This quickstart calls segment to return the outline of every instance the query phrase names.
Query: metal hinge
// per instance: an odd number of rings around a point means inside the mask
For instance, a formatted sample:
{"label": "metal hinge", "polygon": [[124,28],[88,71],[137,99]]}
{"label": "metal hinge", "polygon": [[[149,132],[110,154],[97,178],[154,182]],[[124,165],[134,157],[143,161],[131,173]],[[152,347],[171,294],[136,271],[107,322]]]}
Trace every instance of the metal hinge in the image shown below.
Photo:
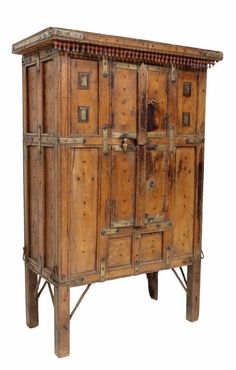
{"label": "metal hinge", "polygon": [[164,220],[164,215],[155,215],[145,214],[145,222],[146,224],[155,223],[162,223]]}
{"label": "metal hinge", "polygon": [[40,59],[39,54],[36,58],[36,66],[37,72],[40,72]]}
{"label": "metal hinge", "polygon": [[108,126],[104,126],[103,131],[103,154],[108,154]]}
{"label": "metal hinge", "polygon": [[39,152],[39,156],[41,156],[42,150],[42,127],[40,123],[38,126],[38,137],[39,139],[38,144]]}
{"label": "metal hinge", "polygon": [[109,75],[109,66],[107,56],[103,56],[103,73],[102,71],[103,77],[107,78]]}
{"label": "metal hinge", "polygon": [[175,149],[175,127],[173,126],[169,126],[169,148],[170,152],[173,152]]}
{"label": "metal hinge", "polygon": [[38,144],[41,151],[41,146],[44,144],[52,145],[63,144],[61,145],[68,144],[84,144],[87,140],[83,137],[76,137],[72,138],[62,137],[48,136],[44,136],[41,132],[41,125],[39,125],[38,135],[37,136],[29,135],[24,135],[24,142],[27,144]]}
{"label": "metal hinge", "polygon": [[189,144],[194,144],[192,145],[196,144],[200,144],[204,143],[205,139],[202,137],[198,137],[194,136],[196,137],[187,137],[186,139],[186,143]]}
{"label": "metal hinge", "polygon": [[104,258],[102,258],[100,262],[100,277],[101,281],[104,281],[105,280],[106,268],[106,259]]}
{"label": "metal hinge", "polygon": [[172,245],[168,245],[166,248],[166,268],[169,268],[172,255],[173,247]]}
{"label": "metal hinge", "polygon": [[101,235],[105,236],[106,235],[112,235],[118,233],[118,228],[104,228],[103,230],[102,228]]}
{"label": "metal hinge", "polygon": [[64,138],[60,137],[62,138],[54,138],[58,140],[58,144],[84,144],[86,141],[86,139],[82,137],[68,138]]}
{"label": "metal hinge", "polygon": [[174,65],[172,63],[171,68],[171,81],[174,82],[176,81],[176,70]]}

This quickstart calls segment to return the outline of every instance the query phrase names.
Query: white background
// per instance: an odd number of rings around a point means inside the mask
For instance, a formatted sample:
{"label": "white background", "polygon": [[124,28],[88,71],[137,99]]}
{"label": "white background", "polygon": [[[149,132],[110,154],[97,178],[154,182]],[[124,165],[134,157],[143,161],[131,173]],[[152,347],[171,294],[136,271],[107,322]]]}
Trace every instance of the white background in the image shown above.
{"label": "white background", "polygon": [[[0,74],[1,90],[0,173],[0,274],[1,279],[0,324],[0,369],[22,368],[27,369],[79,369],[83,370],[102,369],[171,369],[192,370],[221,368],[229,370],[236,368],[235,347],[236,302],[235,297],[235,195],[236,191],[235,162],[235,135],[236,83],[235,20],[234,1],[181,0],[111,1],[51,1],[47,0],[33,1],[17,1],[7,0],[1,3],[0,18]],[[185,294],[171,271],[160,272],[159,302],[152,301],[148,296],[145,276],[122,279],[101,284],[94,284],[71,322],[71,357],[58,360],[53,353],[53,312],[49,295],[44,293],[40,301],[40,327],[29,330],[25,324],[24,309],[24,280],[22,256],[23,238],[22,157],[22,106],[21,83],[21,56],[11,55],[11,44],[48,26],[55,26],[167,42],[223,51],[225,59],[208,72],[206,131],[203,248],[206,256],[203,262],[202,277],[201,314],[198,322],[190,323],[185,320]],[[76,300],[83,288],[74,288],[72,292],[72,303]]]}

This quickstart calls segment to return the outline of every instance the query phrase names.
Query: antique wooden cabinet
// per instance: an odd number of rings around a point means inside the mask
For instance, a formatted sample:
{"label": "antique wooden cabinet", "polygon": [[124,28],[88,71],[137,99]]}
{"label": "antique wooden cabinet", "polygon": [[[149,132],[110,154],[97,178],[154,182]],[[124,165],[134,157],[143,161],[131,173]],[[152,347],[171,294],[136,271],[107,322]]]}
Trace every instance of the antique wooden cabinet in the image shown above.
{"label": "antique wooden cabinet", "polygon": [[[199,313],[202,207],[206,78],[207,68],[223,58],[222,53],[207,50],[57,28],[48,28],[13,45],[13,53],[23,54],[24,168],[25,238],[24,252],[26,285],[26,308],[27,326],[32,327],[38,326],[38,298],[44,286],[48,285],[54,303],[55,321],[55,352],[60,357],[69,355],[70,287],[93,283],[115,278],[147,273],[150,297],[157,299],[158,291],[157,271],[180,267],[183,277],[181,281],[187,293],[187,320],[196,321]],[[187,278],[183,272],[182,266],[187,266]],[[45,279],[42,289],[39,281]]]}

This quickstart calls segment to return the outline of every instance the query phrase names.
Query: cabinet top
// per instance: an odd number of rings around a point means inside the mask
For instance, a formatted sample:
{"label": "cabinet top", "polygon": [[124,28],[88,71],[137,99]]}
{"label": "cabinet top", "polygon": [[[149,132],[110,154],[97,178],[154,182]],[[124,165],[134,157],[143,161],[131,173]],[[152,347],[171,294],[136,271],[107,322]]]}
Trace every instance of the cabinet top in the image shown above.
{"label": "cabinet top", "polygon": [[49,27],[12,45],[12,53],[26,55],[36,52],[41,49],[49,47],[53,47],[68,53],[86,55],[93,57],[100,57],[107,56],[109,59],[122,60],[130,62],[154,64],[161,65],[172,65],[197,69],[206,68],[213,65],[224,58],[222,52],[196,48],[163,43],[138,39],[128,38],[74,30],[59,28]]}

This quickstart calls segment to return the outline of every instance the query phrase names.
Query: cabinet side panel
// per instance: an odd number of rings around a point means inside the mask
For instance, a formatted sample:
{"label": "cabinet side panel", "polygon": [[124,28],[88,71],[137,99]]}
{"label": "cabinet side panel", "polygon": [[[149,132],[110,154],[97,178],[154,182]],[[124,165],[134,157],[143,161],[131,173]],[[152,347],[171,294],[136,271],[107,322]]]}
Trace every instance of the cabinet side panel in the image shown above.
{"label": "cabinet side panel", "polygon": [[181,256],[193,253],[193,238],[194,216],[194,198],[195,190],[194,186],[195,182],[195,148],[191,147],[189,148],[177,148],[176,153],[176,173],[175,196],[175,209],[174,232],[174,256]]}
{"label": "cabinet side panel", "polygon": [[38,173],[39,169],[38,152],[38,147],[34,146],[28,146],[27,164],[28,190],[28,217],[29,239],[29,256],[36,261],[38,261],[39,251],[39,188]]}
{"label": "cabinet side panel", "polygon": [[54,184],[54,147],[45,147],[44,150],[44,259],[45,257],[44,263],[46,268],[52,269],[54,265],[54,257],[53,253],[54,245],[54,189],[55,191]]}
{"label": "cabinet side panel", "polygon": [[71,274],[91,272],[97,269],[96,263],[97,257],[97,216],[98,194],[98,148],[92,148],[87,149],[75,148],[71,150],[71,205],[70,223],[71,227],[71,241],[70,260]]}
{"label": "cabinet side panel", "polygon": [[43,69],[43,132],[46,133],[54,133],[54,68],[53,59],[42,63]]}
{"label": "cabinet side panel", "polygon": [[26,68],[26,87],[27,95],[26,93],[27,99],[27,118],[26,116],[27,124],[27,132],[32,133],[37,133],[37,74],[36,65],[31,65]]}

